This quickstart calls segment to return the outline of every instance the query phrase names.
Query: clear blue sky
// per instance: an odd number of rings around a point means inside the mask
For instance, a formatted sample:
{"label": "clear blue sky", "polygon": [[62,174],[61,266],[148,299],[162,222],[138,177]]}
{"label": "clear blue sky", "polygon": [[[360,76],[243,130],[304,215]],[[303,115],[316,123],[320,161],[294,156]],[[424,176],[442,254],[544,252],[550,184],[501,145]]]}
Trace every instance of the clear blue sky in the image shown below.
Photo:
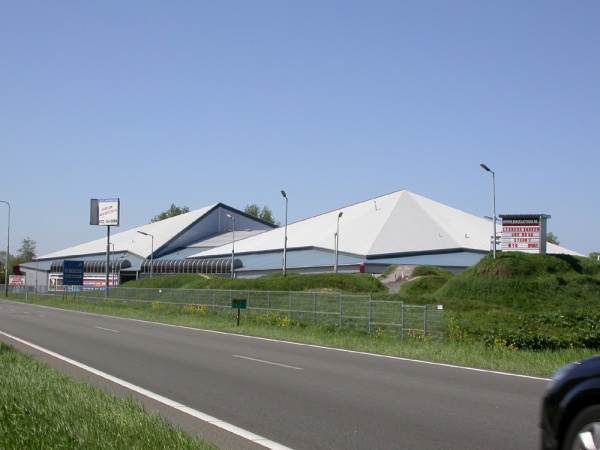
{"label": "clear blue sky", "polygon": [[[412,1],[327,1],[51,1],[0,1],[0,199],[11,203],[11,253],[16,254],[24,237],[35,240],[40,255],[106,236],[106,228],[88,225],[90,198],[121,198],[121,225],[113,233],[144,225],[173,203],[193,210],[220,202],[242,210],[249,204],[268,205],[282,223],[286,211],[281,189],[289,195],[289,223],[401,189],[405,189],[480,217],[492,214],[492,178],[478,165],[483,162],[496,172],[497,214],[550,213],[549,228],[565,247],[586,254],[600,250],[600,1],[574,1]],[[6,247],[7,205],[0,204],[0,249]]]}

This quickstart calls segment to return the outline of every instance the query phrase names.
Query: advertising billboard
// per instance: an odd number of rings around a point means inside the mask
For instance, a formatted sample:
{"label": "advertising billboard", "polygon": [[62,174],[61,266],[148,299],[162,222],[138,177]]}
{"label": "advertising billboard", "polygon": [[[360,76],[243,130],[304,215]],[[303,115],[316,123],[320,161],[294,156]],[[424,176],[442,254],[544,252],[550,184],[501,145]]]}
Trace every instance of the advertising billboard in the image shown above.
{"label": "advertising billboard", "polygon": [[517,251],[531,253],[546,254],[546,248],[547,233],[546,228],[546,220],[551,216],[543,214],[541,215],[501,215],[502,221],[502,232],[501,245],[502,251]]}
{"label": "advertising billboard", "polygon": [[90,225],[113,226],[119,226],[120,212],[120,199],[91,199],[90,210]]}
{"label": "advertising billboard", "polygon": [[25,284],[25,275],[9,275],[9,286],[24,286]]}

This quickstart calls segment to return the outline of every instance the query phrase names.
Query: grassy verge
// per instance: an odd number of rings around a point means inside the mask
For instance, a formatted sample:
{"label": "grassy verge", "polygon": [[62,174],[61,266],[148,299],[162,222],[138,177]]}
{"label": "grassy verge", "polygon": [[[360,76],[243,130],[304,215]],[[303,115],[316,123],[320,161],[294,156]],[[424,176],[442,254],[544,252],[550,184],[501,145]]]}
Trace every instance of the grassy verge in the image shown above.
{"label": "grassy verge", "polygon": [[5,345],[0,343],[0,448],[7,449],[116,449],[180,449],[209,450],[218,448],[187,435],[182,431],[172,427],[158,415],[147,413],[140,404],[131,399],[122,399],[102,392],[85,383],[73,380],[46,366],[33,360]]}

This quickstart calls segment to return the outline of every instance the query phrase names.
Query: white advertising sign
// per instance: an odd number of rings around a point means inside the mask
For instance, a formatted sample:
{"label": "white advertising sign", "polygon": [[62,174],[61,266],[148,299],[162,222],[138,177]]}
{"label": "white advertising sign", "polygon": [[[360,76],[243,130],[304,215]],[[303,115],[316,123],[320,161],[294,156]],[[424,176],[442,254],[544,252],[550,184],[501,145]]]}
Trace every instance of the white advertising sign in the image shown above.
{"label": "white advertising sign", "polygon": [[503,219],[502,226],[502,251],[522,251],[526,252],[539,253],[540,246],[541,228],[539,218],[518,218],[514,219]]}
{"label": "white advertising sign", "polygon": [[91,199],[90,206],[90,225],[119,226],[120,210],[120,199]]}
{"label": "white advertising sign", "polygon": [[515,251],[531,253],[546,254],[547,225],[545,221],[552,216],[546,214],[536,215],[528,215],[501,215],[502,221],[502,232],[501,245],[502,251]]}
{"label": "white advertising sign", "polygon": [[98,199],[98,225],[104,225],[119,226],[119,199]]}

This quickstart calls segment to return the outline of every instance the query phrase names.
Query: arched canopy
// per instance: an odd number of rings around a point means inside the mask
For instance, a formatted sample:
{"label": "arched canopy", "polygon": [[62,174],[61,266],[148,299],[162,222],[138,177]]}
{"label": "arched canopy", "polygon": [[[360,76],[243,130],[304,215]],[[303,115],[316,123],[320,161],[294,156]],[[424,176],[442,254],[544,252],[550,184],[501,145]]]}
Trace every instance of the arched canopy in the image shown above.
{"label": "arched canopy", "polygon": [[[84,262],[84,272],[89,273],[106,273],[106,260],[89,260]],[[125,259],[120,259],[118,260],[110,261],[109,266],[110,271],[120,271],[127,268],[131,267],[130,261]],[[62,273],[63,271],[64,261],[60,260],[61,261],[52,261],[50,268],[50,272],[55,273]]]}
{"label": "arched canopy", "polygon": [[[175,260],[153,260],[155,261],[145,260],[141,262],[140,273],[150,273],[151,264],[153,274],[178,274],[201,273],[212,273],[216,274],[231,273],[231,259],[225,259],[197,259]],[[243,267],[241,260],[235,258],[234,265],[234,269]]]}

